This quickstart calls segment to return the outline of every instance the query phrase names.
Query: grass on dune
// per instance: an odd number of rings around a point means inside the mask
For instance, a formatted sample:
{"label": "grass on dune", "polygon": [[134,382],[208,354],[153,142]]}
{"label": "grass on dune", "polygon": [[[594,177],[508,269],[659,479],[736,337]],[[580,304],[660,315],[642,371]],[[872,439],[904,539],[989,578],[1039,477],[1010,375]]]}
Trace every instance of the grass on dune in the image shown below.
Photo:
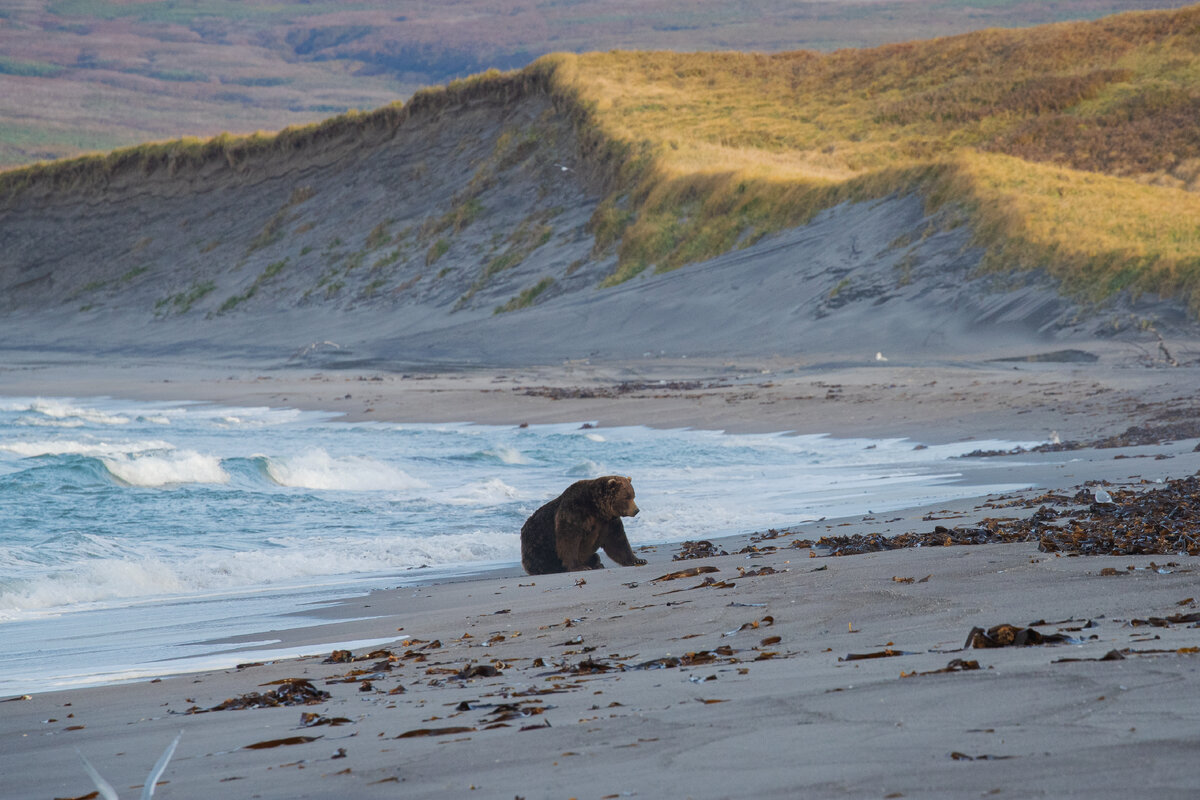
{"label": "grass on dune", "polygon": [[[546,57],[560,91],[574,93],[605,137],[651,152],[647,168],[629,186],[619,248],[620,266],[610,281],[617,283],[647,268],[670,269],[753,241],[762,234],[800,223],[838,202],[919,190],[935,204],[953,202],[966,206],[991,268],[1045,267],[1070,289],[1096,300],[1122,289],[1181,297],[1200,312],[1200,31],[1200,6],[1176,11],[1125,14],[1086,23],[1069,23],[1022,30],[994,30],[937,40],[826,54],[799,52],[771,56],[739,53],[597,53]],[[617,212],[612,202],[597,218],[600,228]]]}
{"label": "grass on dune", "polygon": [[625,52],[550,55],[515,73],[488,73],[415,95],[411,101],[273,134],[161,143],[0,173],[0,198],[37,185],[65,190],[105,184],[112,174],[138,175],[221,159],[235,169],[250,169],[258,156],[299,151],[313,141],[344,135],[369,140],[372,131],[391,132],[410,115],[483,97],[506,103],[532,92],[545,93],[574,120],[580,152],[605,196],[591,222],[598,250],[616,246],[619,266],[607,282],[620,282],[647,269],[668,270],[751,243],[767,233],[795,225],[840,202],[918,192],[933,209],[948,203],[965,209],[989,269],[1044,268],[1081,296],[1098,300],[1122,290],[1178,297],[1200,313],[1200,5],[1174,11],[1129,13],[1087,22],[993,31],[863,50],[777,54]]}

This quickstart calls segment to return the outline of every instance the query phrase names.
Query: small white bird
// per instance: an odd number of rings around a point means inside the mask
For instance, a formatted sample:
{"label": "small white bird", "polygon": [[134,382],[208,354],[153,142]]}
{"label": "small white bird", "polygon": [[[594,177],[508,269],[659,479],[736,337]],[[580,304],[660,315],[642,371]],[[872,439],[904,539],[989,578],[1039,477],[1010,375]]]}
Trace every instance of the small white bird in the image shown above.
{"label": "small white bird", "polygon": [[[150,772],[143,786],[141,794],[141,800],[150,800],[154,793],[156,785],[171,758],[182,735],[182,730],[168,746]],[[98,772],[76,747],[77,753],[103,800],[120,800],[115,790]]]}
{"label": "small white bird", "polygon": [[1061,440],[1059,435],[1057,431],[1052,431],[1050,437],[1050,443],[1056,445],[1061,444]]}
{"label": "small white bird", "polygon": [[1105,490],[1101,488],[1097,488],[1094,492],[1095,502],[1101,504],[1109,504],[1114,502],[1110,494]]}
{"label": "small white bird", "polygon": [[875,360],[878,362],[887,362],[889,359],[882,354],[882,352],[877,352],[875,355]]}

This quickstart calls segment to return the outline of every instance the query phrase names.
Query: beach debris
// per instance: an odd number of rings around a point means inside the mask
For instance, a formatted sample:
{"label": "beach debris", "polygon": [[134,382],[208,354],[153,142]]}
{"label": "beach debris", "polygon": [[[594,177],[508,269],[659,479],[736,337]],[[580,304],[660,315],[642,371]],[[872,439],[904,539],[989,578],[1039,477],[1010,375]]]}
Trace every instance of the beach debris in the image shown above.
{"label": "beach debris", "polygon": [[[1200,623],[1200,613],[1192,613],[1188,614],[1177,614],[1164,617],[1151,617],[1144,619],[1131,619],[1127,624],[1133,627],[1143,626],[1164,627],[1168,627],[1173,624]],[[1200,627],[1200,624],[1194,624],[1189,627]]]}
{"label": "beach debris", "polygon": [[689,587],[671,590],[655,594],[655,596],[663,596],[669,594],[705,588],[712,588],[716,589],[727,588],[732,588],[737,585],[732,582],[724,580],[719,581],[710,576],[705,578],[699,583]]}
{"label": "beach debris", "polygon": [[1113,503],[1095,503],[1094,492],[1083,488],[1073,496],[1045,495],[1028,502],[1075,504],[1081,507],[1069,510],[1060,510],[1043,504],[1028,518],[985,518],[977,526],[949,528],[938,526],[929,533],[909,532],[890,537],[878,533],[821,537],[816,547],[827,549],[829,555],[838,556],[905,548],[1003,543],[1036,542],[1042,552],[1077,553],[1081,555],[1160,555],[1177,554],[1200,555],[1200,476],[1194,475],[1171,481],[1140,493],[1133,490],[1115,490],[1109,494]]}
{"label": "beach debris", "polygon": [[485,729],[489,729],[501,727],[509,727],[508,722],[525,719],[535,716],[544,714],[548,709],[554,707],[542,705],[542,700],[523,700],[516,703],[504,703],[494,706],[481,723],[485,725]]}
{"label": "beach debris", "polygon": [[424,728],[407,731],[392,738],[399,739],[414,738],[419,737],[449,735],[476,731],[476,727],[466,726],[450,726],[439,728]]}
{"label": "beach debris", "polygon": [[770,615],[766,615],[759,620],[755,620],[750,622],[744,623],[739,627],[733,630],[722,633],[722,637],[732,636],[742,631],[757,629],[760,627],[768,627],[773,625],[775,621],[774,617]]}
{"label": "beach debris", "polygon": [[457,679],[464,680],[480,677],[493,677],[501,675],[502,671],[495,666],[487,664],[471,664],[464,667],[452,676]]}
{"label": "beach debris", "polygon": [[788,570],[777,570],[768,565],[759,568],[747,570],[745,567],[738,567],[739,578],[746,578],[762,576],[762,575],[777,574]]}
{"label": "beach debris", "polygon": [[652,580],[652,582],[656,582],[665,581],[697,576],[703,574],[717,572],[719,571],[718,567],[707,565],[689,568],[666,574]]}
{"label": "beach debris", "polygon": [[194,706],[185,712],[189,714],[205,713],[213,711],[318,704],[326,701],[331,697],[330,693],[316,688],[306,679],[288,678],[263,685],[279,684],[277,689],[264,693],[253,692],[237,697],[228,699],[210,709],[201,709]]}
{"label": "beach debris", "polygon": [[293,736],[291,737],[261,741],[256,743],[244,746],[243,749],[259,750],[260,749],[270,749],[282,746],[288,746],[308,743],[323,738],[320,736],[313,737],[307,736]]}
{"label": "beach debris", "polygon": [[1119,649],[1113,649],[1103,656],[1095,658],[1079,658],[1081,657],[1055,659],[1052,663],[1062,663],[1092,661],[1108,661],[1125,660],[1125,655]]}
{"label": "beach debris", "polygon": [[676,561],[730,555],[727,551],[720,549],[709,540],[683,541],[680,546],[680,552],[673,555],[672,559]]}
{"label": "beach debris", "polygon": [[950,758],[954,760],[976,761],[993,760],[1008,760],[1016,757],[1011,755],[1004,755],[1000,756],[984,754],[975,756],[972,756],[956,751],[949,753]]}
{"label": "beach debris", "polygon": [[313,727],[325,725],[334,726],[338,726],[346,724],[352,724],[354,720],[344,717],[329,717],[310,712],[302,712],[300,720],[301,727]]}
{"label": "beach debris", "polygon": [[[149,773],[145,782],[140,796],[141,800],[149,800],[153,795],[158,781],[174,753],[182,735],[181,730],[164,751]],[[76,748],[77,753],[100,795],[106,800],[120,800],[114,788],[105,780],[80,751]]]}
{"label": "beach debris", "polygon": [[1009,624],[1000,624],[985,630],[980,627],[973,627],[969,633],[963,649],[974,648],[979,649],[1012,646],[1025,646],[1079,642],[1063,634],[1043,634],[1031,627],[1023,628]]}
{"label": "beach debris", "polygon": [[901,672],[900,677],[905,678],[928,675],[968,671],[972,671],[981,669],[979,662],[975,660],[953,659],[946,666],[940,669],[932,670],[921,672],[914,671],[907,673]]}
{"label": "beach debris", "polygon": [[517,386],[512,390],[530,396],[543,397],[553,400],[611,398],[627,396],[636,396],[661,398],[671,396],[665,392],[695,391],[701,389],[729,388],[730,384],[710,382],[706,384],[699,381],[659,381],[655,382],[625,382],[609,386],[587,387]]}
{"label": "beach debris", "polygon": [[[389,663],[396,658],[391,651],[384,649],[379,649],[363,655],[355,656],[350,650],[334,650],[331,655],[322,661],[323,664],[348,663],[363,661],[374,659],[387,659]],[[380,666],[378,668],[382,669],[384,667]]]}
{"label": "beach debris", "polygon": [[883,650],[865,653],[851,653],[843,658],[838,659],[839,662],[844,662],[894,657],[909,655],[913,655],[916,653],[887,648]]}

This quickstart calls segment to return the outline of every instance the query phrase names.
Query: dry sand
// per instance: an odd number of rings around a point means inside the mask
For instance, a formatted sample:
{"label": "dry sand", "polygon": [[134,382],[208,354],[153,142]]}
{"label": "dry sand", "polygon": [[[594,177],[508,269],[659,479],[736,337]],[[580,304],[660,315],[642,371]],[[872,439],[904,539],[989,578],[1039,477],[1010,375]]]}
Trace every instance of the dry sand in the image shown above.
{"label": "dry sand", "polygon": [[[327,624],[246,637],[312,647],[313,657],[156,681],[44,694],[0,703],[0,794],[7,798],[83,797],[93,790],[75,747],[126,797],[132,797],[166,744],[183,731],[158,797],[578,797],[1194,797],[1200,788],[1195,752],[1200,721],[1200,631],[1184,623],[1149,628],[1130,621],[1192,612],[1199,594],[1195,560],[1180,556],[1074,557],[1039,552],[1035,544],[913,549],[846,557],[814,557],[791,542],[830,533],[926,531],[998,514],[981,498],[942,507],[805,525],[739,554],[747,536],[715,542],[733,555],[672,562],[677,544],[648,548],[648,566],[530,578],[514,568],[464,580],[383,591],[326,608]],[[370,373],[163,371],[160,365],[21,368],[0,372],[4,395],[98,395],[343,409],[351,418],[515,423],[571,420],[885,436],[937,441],[975,437],[1097,439],[1193,409],[1198,369],[1147,369],[1133,363],[816,366],[767,361],[743,364],[646,362],[401,377]],[[1129,484],[1192,475],[1200,465],[1195,438],[1154,445],[997,458],[993,478],[1035,485],[1024,497],[1098,480]],[[1039,621],[1041,633],[1064,632],[1074,643],[961,651],[971,628]],[[287,678],[304,679],[331,696],[313,705],[187,713],[253,692],[273,691]],[[389,652],[350,663],[326,663],[328,643],[394,636]],[[956,659],[979,661],[979,670],[933,673]],[[668,580],[659,577],[694,566],[716,571]],[[1121,661],[1061,661],[1100,658],[1114,649],[1131,649]],[[895,656],[857,661],[847,656],[890,650]],[[618,393],[622,380],[646,385]]]}

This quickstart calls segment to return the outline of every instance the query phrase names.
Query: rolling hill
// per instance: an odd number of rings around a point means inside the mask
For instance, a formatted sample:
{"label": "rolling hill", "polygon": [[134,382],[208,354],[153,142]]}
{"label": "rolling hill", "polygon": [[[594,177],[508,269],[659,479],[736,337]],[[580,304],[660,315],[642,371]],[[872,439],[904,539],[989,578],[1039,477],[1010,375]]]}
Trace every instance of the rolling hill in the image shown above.
{"label": "rolling hill", "polygon": [[926,2],[922,0],[821,0],[733,4],[711,0],[544,0],[535,4],[504,0],[477,0],[401,5],[380,0],[331,3],[306,0],[167,0],[25,0],[0,7],[0,168],[157,140],[277,129],[406,98],[418,89],[494,68],[515,69],[546,53],[633,49],[778,51],[870,46],[997,26],[1010,27],[1098,17],[1125,10],[1179,7],[1180,0],[1057,0],[1041,4],[1012,0]]}

